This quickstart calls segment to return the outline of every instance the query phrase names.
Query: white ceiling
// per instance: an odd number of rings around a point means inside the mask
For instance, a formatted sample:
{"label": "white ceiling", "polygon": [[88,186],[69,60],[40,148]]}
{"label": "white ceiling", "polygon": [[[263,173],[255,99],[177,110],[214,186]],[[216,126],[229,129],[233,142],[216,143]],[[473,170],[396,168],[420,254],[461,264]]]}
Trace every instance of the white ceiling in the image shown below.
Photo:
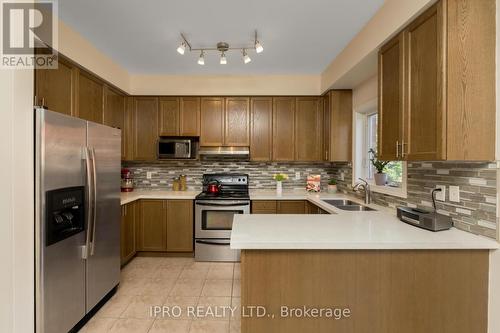
{"label": "white ceiling", "polygon": [[[326,67],[378,10],[385,0],[205,0],[59,0],[59,13],[64,22],[84,36],[100,50],[133,74],[172,74],[195,75],[248,74],[320,74]],[[180,32],[184,33],[193,47],[214,47],[217,42],[224,41],[233,46],[252,44],[254,29],[259,31],[259,38],[265,51],[257,55],[253,49],[249,53],[253,62],[243,65],[241,54],[236,51],[227,53],[228,65],[219,65],[219,53],[210,52],[205,59],[205,67],[196,63],[199,54],[186,52],[183,57],[175,51],[180,42]]]}

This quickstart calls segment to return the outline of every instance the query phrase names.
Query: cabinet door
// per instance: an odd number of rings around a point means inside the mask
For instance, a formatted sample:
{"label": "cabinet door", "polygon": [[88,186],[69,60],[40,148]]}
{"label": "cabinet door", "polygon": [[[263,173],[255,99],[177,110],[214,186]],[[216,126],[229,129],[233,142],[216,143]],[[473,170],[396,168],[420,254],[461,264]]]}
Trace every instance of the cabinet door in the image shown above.
{"label": "cabinet door", "polygon": [[96,78],[80,70],[79,72],[77,93],[78,99],[78,117],[90,121],[98,123],[103,123],[103,84]]}
{"label": "cabinet door", "polygon": [[280,214],[305,214],[306,212],[306,201],[300,200],[279,200],[281,201],[277,201],[277,213]]}
{"label": "cabinet door", "polygon": [[121,237],[121,263],[122,265],[129,261],[136,253],[136,242],[135,244],[136,231],[135,229],[136,223],[135,219],[136,215],[135,209],[137,204],[134,202],[122,206],[122,214]]}
{"label": "cabinet door", "polygon": [[152,160],[156,159],[157,142],[158,138],[157,130],[158,108],[158,99],[154,97],[136,97],[134,100],[134,110],[133,119],[134,133],[133,152],[134,150],[133,159],[136,160]]}
{"label": "cabinet door", "polygon": [[125,135],[126,109],[125,96],[115,90],[111,88],[106,86],[104,89],[104,102],[103,123],[109,126],[121,129],[122,138],[121,145],[121,152],[122,160],[124,160],[126,151],[125,142]]}
{"label": "cabinet door", "polygon": [[57,69],[35,69],[35,79],[37,103],[40,104],[43,98],[44,105],[50,110],[68,115],[76,115],[75,110],[75,98],[77,74],[77,70],[73,66],[61,59],[60,58]]}
{"label": "cabinet door", "polygon": [[172,252],[193,252],[193,200],[169,200],[166,202],[167,208],[166,210],[167,214],[167,251]]}
{"label": "cabinet door", "polygon": [[222,146],[224,139],[224,98],[212,97],[207,97],[205,98],[201,98],[201,125],[200,146]]}
{"label": "cabinet door", "polygon": [[329,161],[331,154],[331,117],[330,98],[330,94],[326,93],[323,97],[323,111],[324,109],[323,118],[323,148],[322,157],[323,161]]}
{"label": "cabinet door", "polygon": [[250,122],[249,98],[241,97],[227,97],[225,101],[224,142],[224,146],[249,146],[250,142],[249,128]]}
{"label": "cabinet door", "polygon": [[378,112],[378,138],[377,149],[380,160],[393,161],[401,158],[402,131],[403,125],[403,110],[404,106],[403,102],[404,82],[404,54],[402,33],[390,41],[380,49],[378,57],[378,85],[379,89]]}
{"label": "cabinet door", "polygon": [[164,97],[159,99],[159,107],[158,130],[160,136],[176,136],[180,134],[180,106],[179,99],[174,97]]}
{"label": "cabinet door", "polygon": [[125,97],[125,112],[123,138],[124,136],[124,154],[123,159],[127,161],[133,160],[134,156],[134,97]]}
{"label": "cabinet door", "polygon": [[323,114],[321,98],[315,97],[298,97],[296,100],[295,123],[295,160],[300,161],[318,161],[322,160],[322,128]]}
{"label": "cabinet door", "polygon": [[330,134],[331,138],[330,148],[331,147],[330,161],[351,161],[352,159],[352,90],[334,90],[330,92],[330,105],[331,111],[330,116],[331,126],[331,130]]}
{"label": "cabinet door", "polygon": [[255,98],[251,98],[250,103],[250,108],[251,112],[250,117],[250,157],[252,161],[270,161],[272,157],[272,97],[257,97]]}
{"label": "cabinet door", "polygon": [[438,160],[445,159],[446,149],[446,143],[444,126],[446,113],[443,93],[444,75],[443,17],[442,2],[438,2],[411,24],[404,32],[407,76],[406,85],[405,111],[404,118],[405,124],[404,129],[403,154],[406,160]]}
{"label": "cabinet door", "polygon": [[295,154],[294,144],[295,140],[294,134],[295,130],[295,98],[291,97],[278,97],[273,99],[273,146],[272,159],[275,161],[293,161]]}
{"label": "cabinet door", "polygon": [[181,97],[180,100],[180,136],[200,136],[200,97]]}
{"label": "cabinet door", "polygon": [[166,249],[167,236],[166,223],[166,201],[162,200],[141,200],[140,205],[139,222],[137,234],[138,242],[138,251],[165,251]]}

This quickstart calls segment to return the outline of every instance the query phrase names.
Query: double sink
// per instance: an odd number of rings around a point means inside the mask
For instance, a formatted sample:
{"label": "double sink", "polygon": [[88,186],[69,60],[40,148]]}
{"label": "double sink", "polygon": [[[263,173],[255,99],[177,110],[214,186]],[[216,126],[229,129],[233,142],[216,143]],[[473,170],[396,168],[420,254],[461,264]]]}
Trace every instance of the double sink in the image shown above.
{"label": "double sink", "polygon": [[349,211],[374,211],[376,210],[367,206],[361,205],[353,201],[346,199],[332,199],[330,200],[323,200],[324,202],[329,204],[339,209]]}

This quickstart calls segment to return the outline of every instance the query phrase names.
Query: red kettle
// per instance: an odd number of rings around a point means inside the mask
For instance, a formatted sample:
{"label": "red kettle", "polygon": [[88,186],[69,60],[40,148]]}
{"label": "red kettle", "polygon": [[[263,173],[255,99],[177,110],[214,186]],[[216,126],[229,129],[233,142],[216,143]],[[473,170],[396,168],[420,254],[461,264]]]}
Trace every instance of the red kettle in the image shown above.
{"label": "red kettle", "polygon": [[217,194],[221,191],[220,190],[221,185],[217,182],[212,182],[207,185],[207,193],[213,194]]}

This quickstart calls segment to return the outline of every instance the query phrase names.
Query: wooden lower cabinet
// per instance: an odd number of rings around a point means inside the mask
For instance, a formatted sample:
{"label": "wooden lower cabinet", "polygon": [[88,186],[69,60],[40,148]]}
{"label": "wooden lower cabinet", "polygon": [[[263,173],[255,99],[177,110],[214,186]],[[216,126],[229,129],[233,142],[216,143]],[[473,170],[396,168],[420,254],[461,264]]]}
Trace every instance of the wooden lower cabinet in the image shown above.
{"label": "wooden lower cabinet", "polygon": [[143,200],[139,201],[138,206],[136,238],[137,247],[137,251],[166,252],[193,252],[193,200]]}
{"label": "wooden lower cabinet", "polygon": [[193,252],[193,200],[168,200],[166,204],[167,240],[167,252]]}
{"label": "wooden lower cabinet", "polygon": [[136,236],[135,238],[136,230],[136,203],[132,202],[121,207],[122,211],[121,228],[121,264],[123,265],[127,263],[136,253]]}
{"label": "wooden lower cabinet", "polygon": [[329,214],[328,212],[319,207],[312,203],[308,201],[306,203],[306,214]]}
{"label": "wooden lower cabinet", "polygon": [[141,200],[139,203],[139,216],[137,236],[138,251],[166,251],[166,247],[167,239],[166,234],[167,230],[166,225],[166,217],[165,200]]}
{"label": "wooden lower cabinet", "polygon": [[253,200],[251,203],[251,213],[254,214],[276,214],[277,212],[277,202],[274,200]]}
{"label": "wooden lower cabinet", "polygon": [[251,206],[251,210],[252,214],[305,214],[307,201],[303,200],[253,200]]}

